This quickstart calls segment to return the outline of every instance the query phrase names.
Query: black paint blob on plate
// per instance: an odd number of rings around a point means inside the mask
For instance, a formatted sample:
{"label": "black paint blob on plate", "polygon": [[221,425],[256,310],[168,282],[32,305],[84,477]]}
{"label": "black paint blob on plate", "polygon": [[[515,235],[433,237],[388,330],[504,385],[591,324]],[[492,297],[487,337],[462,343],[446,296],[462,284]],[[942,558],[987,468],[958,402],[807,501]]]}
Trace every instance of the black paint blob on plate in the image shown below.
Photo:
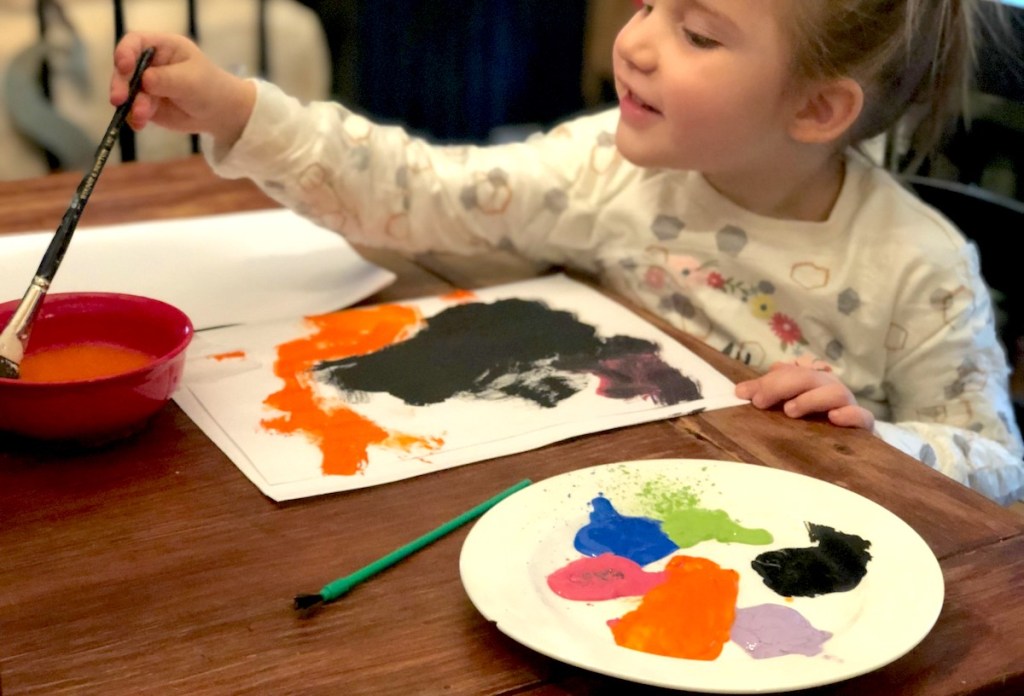
{"label": "black paint blob on plate", "polygon": [[781,596],[790,597],[794,596],[811,597],[854,589],[866,575],[868,563],[872,557],[868,550],[872,542],[855,535],[843,533],[827,526],[807,522],[809,538],[816,546],[773,550],[759,554],[751,563],[751,567],[763,578],[764,584]]}

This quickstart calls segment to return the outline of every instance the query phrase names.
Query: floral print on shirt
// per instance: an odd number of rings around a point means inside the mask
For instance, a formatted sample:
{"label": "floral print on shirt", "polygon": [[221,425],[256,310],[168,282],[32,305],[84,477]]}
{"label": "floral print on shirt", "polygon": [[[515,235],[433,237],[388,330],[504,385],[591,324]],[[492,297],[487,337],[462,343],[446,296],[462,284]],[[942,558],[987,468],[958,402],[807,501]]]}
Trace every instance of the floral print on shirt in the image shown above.
{"label": "floral print on shirt", "polygon": [[780,340],[780,347],[785,352],[792,352],[799,356],[808,343],[797,321],[790,315],[777,309],[775,296],[775,287],[770,281],[762,280],[755,284],[750,284],[741,279],[726,276],[712,268],[718,263],[714,260],[703,262],[693,256],[669,254],[662,248],[652,248],[648,251],[664,252],[664,265],[649,265],[643,276],[643,284],[647,289],[660,294],[671,284],[682,290],[695,289],[705,286],[733,296],[745,304],[753,316],[766,322],[774,335]]}

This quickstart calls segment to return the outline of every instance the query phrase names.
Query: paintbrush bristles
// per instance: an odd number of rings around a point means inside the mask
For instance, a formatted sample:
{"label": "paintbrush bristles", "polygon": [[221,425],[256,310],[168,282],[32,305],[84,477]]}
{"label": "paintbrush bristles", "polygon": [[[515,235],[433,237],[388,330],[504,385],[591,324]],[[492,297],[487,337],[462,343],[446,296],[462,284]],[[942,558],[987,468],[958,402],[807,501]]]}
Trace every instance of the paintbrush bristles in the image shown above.
{"label": "paintbrush bristles", "polygon": [[18,379],[20,376],[19,366],[12,361],[0,355],[0,378],[7,379]]}
{"label": "paintbrush bristles", "polygon": [[309,616],[316,612],[325,602],[321,594],[300,594],[295,597],[293,601],[293,607],[304,618]]}

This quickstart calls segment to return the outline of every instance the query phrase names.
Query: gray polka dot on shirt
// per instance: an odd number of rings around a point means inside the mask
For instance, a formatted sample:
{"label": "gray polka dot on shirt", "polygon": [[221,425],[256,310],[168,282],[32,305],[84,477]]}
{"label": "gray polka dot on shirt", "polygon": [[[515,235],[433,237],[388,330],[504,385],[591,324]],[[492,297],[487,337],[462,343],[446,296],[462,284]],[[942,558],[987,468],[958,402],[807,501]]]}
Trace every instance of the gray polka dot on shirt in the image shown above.
{"label": "gray polka dot on shirt", "polygon": [[560,189],[550,189],[544,197],[544,204],[546,209],[556,214],[560,214],[566,210],[568,206],[568,197],[565,191]]}
{"label": "gray polka dot on shirt", "polygon": [[717,234],[716,239],[719,250],[724,253],[734,256],[738,255],[746,245],[748,239],[745,231],[735,226],[729,225],[722,228]]}
{"label": "gray polka dot on shirt", "polygon": [[681,231],[684,227],[684,223],[674,216],[660,215],[656,217],[651,226],[651,230],[658,239],[664,241],[670,240],[678,238]]}
{"label": "gray polka dot on shirt", "polygon": [[847,288],[838,295],[837,308],[839,312],[845,315],[850,315],[857,310],[862,305],[857,291],[852,288]]}

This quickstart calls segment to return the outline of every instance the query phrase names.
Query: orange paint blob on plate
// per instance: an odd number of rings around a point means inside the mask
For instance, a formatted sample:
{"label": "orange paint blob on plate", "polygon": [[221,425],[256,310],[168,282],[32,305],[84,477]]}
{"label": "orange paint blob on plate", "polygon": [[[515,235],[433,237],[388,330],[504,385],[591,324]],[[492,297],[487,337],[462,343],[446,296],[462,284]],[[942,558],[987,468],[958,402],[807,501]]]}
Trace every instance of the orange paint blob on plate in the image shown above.
{"label": "orange paint blob on plate", "polygon": [[20,379],[27,382],[44,382],[48,383],[78,381],[94,379],[127,373],[145,366],[153,360],[153,356],[144,352],[122,346],[99,343],[83,343],[51,347],[39,351],[26,354],[19,366]]}
{"label": "orange paint blob on plate", "polygon": [[617,644],[636,650],[671,657],[709,661],[717,658],[730,637],[738,594],[739,574],[732,569],[724,569],[709,559],[676,555],[665,567],[666,580],[646,593],[638,608],[609,623]]}

